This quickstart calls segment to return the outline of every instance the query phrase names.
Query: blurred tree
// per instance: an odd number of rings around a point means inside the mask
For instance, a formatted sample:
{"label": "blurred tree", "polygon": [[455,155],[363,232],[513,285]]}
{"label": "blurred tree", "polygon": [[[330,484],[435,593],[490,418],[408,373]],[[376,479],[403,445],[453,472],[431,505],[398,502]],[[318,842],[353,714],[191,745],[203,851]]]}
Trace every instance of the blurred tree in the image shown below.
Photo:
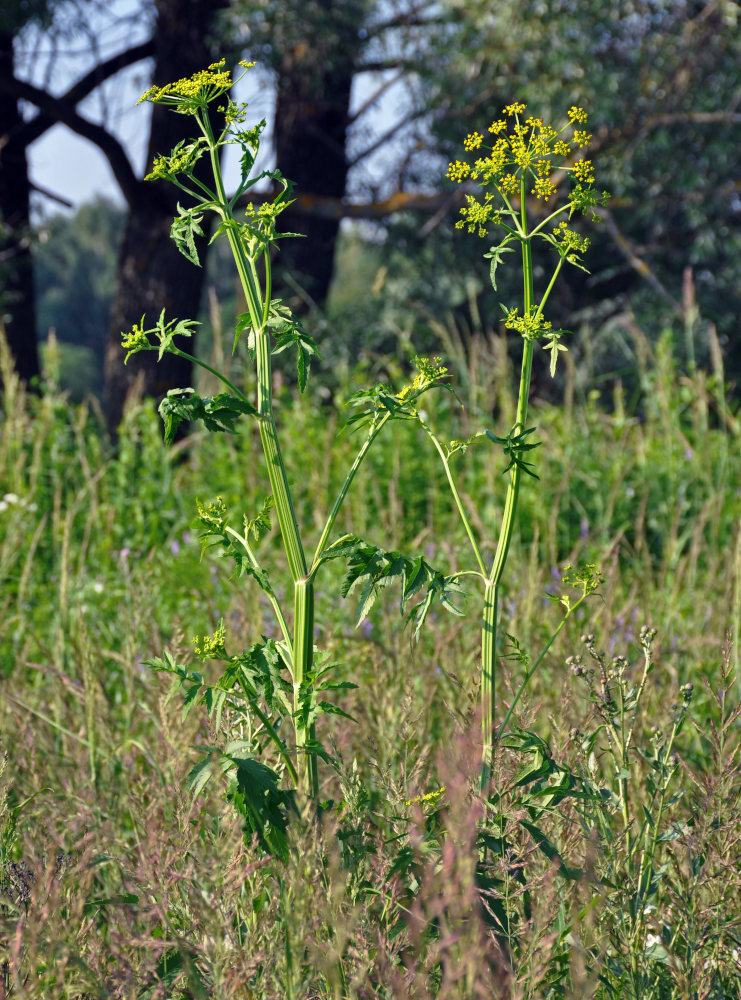
{"label": "blurred tree", "polygon": [[[424,103],[411,95],[416,60],[423,55],[425,32],[440,19],[439,5],[409,0],[233,0],[228,18],[251,58],[272,69],[276,94],[274,121],[275,157],[279,169],[296,184],[297,202],[283,217],[284,228],[302,233],[306,239],[286,241],[281,245],[281,274],[288,273],[303,302],[324,305],[332,278],[336,243],[341,219],[354,214],[347,195],[364,196],[366,203],[356,214],[384,218],[404,202],[378,202],[400,190],[392,177],[386,177],[386,184],[364,183],[363,166],[372,155],[404,133],[408,144],[414,124],[424,111]],[[396,86],[395,120],[380,133],[368,124],[381,99]],[[363,95],[352,108],[354,94]]]}
{"label": "blurred tree", "polygon": [[[573,103],[588,108],[593,141],[588,155],[595,161],[597,178],[614,195],[589,256],[590,276],[572,269],[550,308],[561,312],[556,323],[627,328],[634,318],[658,333],[666,323],[693,324],[681,296],[686,266],[693,268],[700,314],[716,326],[724,343],[729,369],[741,377],[741,340],[735,332],[741,297],[737,274],[741,243],[741,185],[738,179],[738,128],[741,118],[739,2],[733,0],[504,0],[494,5],[475,0],[448,0],[447,44],[437,46],[438,58],[418,68],[427,86],[430,111],[428,139],[415,154],[419,175],[439,171],[438,153],[459,157],[463,132],[483,129],[511,99],[526,101],[531,112],[557,121]],[[434,269],[417,293],[437,302],[438,270]],[[452,242],[447,231],[432,239],[445,247]],[[472,252],[459,240],[452,257]],[[687,364],[693,364],[692,337],[687,337]],[[409,250],[409,232],[403,233],[402,248]],[[497,307],[487,291],[490,316]],[[465,299],[462,280],[458,298]],[[605,345],[609,354],[615,335]],[[439,260],[451,259],[444,249]]]}
{"label": "blurred tree", "polygon": [[[78,114],[76,106],[105,80],[130,64],[145,57],[152,50],[149,43],[135,46],[99,63],[58,98],[18,77],[16,63],[16,49],[22,33],[32,26],[45,30],[54,42],[55,21],[62,11],[71,10],[72,31],[86,27],[84,6],[90,0],[4,0],[0,13],[0,313],[3,317],[11,351],[21,378],[29,382],[39,374],[36,313],[31,245],[30,198],[33,187],[29,179],[27,152],[30,145],[50,128],[61,122],[100,145],[112,166],[129,164],[118,142],[103,128]],[[19,100],[39,109],[35,115],[26,118],[20,113]]]}
{"label": "blurred tree", "polygon": [[[26,101],[38,108],[36,116],[18,125],[16,144],[24,150],[49,127],[60,122],[97,145],[107,158],[129,209],[119,260],[117,293],[114,298],[108,346],[105,356],[106,410],[110,430],[115,434],[128,392],[138,380],[145,392],[158,396],[190,379],[190,368],[169,355],[160,366],[137,359],[124,369],[119,334],[141,318],[142,312],[166,309],[172,315],[189,316],[198,313],[203,278],[177,252],[169,238],[170,222],[176,210],[176,196],[170,185],[146,183],[137,176],[121,143],[107,127],[81,115],[76,106],[105,80],[123,68],[148,56],[154,56],[153,81],[160,84],[195,72],[214,60],[223,48],[209,33],[217,12],[227,6],[228,0],[197,2],[190,0],[142,0],[137,16],[151,19],[152,38],[101,62],[59,97],[7,73],[0,81],[0,93]],[[150,163],[155,153],[168,150],[188,133],[189,121],[154,108],[151,119],[147,158]],[[10,238],[18,240],[19,229],[13,228]],[[19,0],[18,9],[26,10],[25,0]]]}
{"label": "blurred tree", "polygon": [[[39,375],[39,359],[37,347],[35,301],[31,253],[30,190],[26,150],[27,146],[22,137],[23,120],[18,101],[11,96],[0,100],[0,312],[18,373],[23,380],[29,382]],[[56,4],[51,0],[6,0],[0,9],[0,94],[7,93],[15,78],[14,46],[17,34],[32,22],[47,26],[52,18]]]}
{"label": "blurred tree", "polygon": [[110,325],[110,313],[116,286],[118,256],[125,220],[124,208],[102,198],[97,198],[91,202],[81,205],[74,215],[54,214],[37,231],[34,260],[37,295],[38,324],[40,331],[54,330],[60,342],[86,348],[98,374],[88,390],[101,391],[106,332]]}

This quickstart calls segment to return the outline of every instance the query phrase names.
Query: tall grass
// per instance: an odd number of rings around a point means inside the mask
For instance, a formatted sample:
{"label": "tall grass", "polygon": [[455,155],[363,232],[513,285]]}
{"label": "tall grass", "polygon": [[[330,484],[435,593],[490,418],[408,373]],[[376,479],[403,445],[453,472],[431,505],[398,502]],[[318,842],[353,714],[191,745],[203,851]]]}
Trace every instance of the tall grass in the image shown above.
{"label": "tall grass", "polygon": [[[502,597],[505,629],[520,645],[505,647],[500,698],[505,705],[559,617],[546,592],[557,589],[565,562],[599,560],[607,576],[598,594],[568,624],[513,713],[515,722],[544,742],[502,747],[496,762],[497,825],[486,828],[491,850],[483,868],[470,839],[483,807],[471,779],[478,748],[469,741],[477,713],[476,640],[455,620],[439,617],[411,648],[393,597],[379,600],[370,619],[354,630],[352,608],[331,604],[321,637],[346,678],[359,686],[342,694],[341,705],[355,720],[332,725],[337,770],[324,772],[320,795],[337,803],[322,826],[299,815],[287,831],[294,848],[279,872],[257,843],[245,846],[237,821],[214,785],[193,801],[182,789],[199,744],[217,742],[230,726],[228,714],[210,728],[167,698],[167,684],[142,664],[163,646],[188,663],[193,632],[212,632],[221,616],[244,644],[273,621],[259,594],[232,584],[224,559],[212,552],[201,560],[193,520],[195,500],[216,494],[260,505],[238,470],[263,461],[256,437],[189,438],[179,460],[164,450],[156,417],[148,405],[129,409],[117,453],[106,446],[93,408],[69,406],[50,386],[39,399],[26,399],[4,360],[0,460],[0,730],[5,758],[0,825],[2,987],[6,995],[28,998],[153,997],[727,997],[739,995],[739,726],[734,671],[739,563],[739,424],[717,378],[677,371],[668,333],[644,362],[640,399],[629,410],[618,387],[608,408],[573,384],[563,408],[533,406],[544,455],[538,494],[525,494]],[[380,439],[340,517],[342,529],[403,549],[412,542],[455,567],[467,544],[439,469],[410,424],[389,444]],[[342,483],[354,442],[334,433],[347,417],[342,407],[321,415],[286,389],[277,399],[288,443],[284,458],[300,518],[319,535],[326,509]],[[448,352],[463,381],[479,380],[481,351],[505,359],[497,336],[467,341],[451,334]],[[461,471],[461,490],[502,502],[505,480],[473,451]],[[535,762],[551,784],[569,778],[590,795],[553,804],[522,776]],[[624,769],[606,734],[620,699],[636,714]],[[481,410],[513,408],[504,376],[479,387]],[[458,426],[451,398],[429,402],[437,427]],[[640,627],[657,627],[644,686]],[[683,703],[680,687],[691,680],[695,688],[669,753],[664,754]],[[546,844],[527,830],[535,809]]]}

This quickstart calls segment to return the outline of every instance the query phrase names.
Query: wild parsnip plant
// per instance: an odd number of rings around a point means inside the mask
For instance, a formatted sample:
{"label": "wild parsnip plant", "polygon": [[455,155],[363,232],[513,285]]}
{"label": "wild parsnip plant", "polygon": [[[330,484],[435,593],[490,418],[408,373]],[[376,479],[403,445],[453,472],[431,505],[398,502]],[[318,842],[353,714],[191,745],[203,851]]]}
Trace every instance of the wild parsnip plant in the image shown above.
{"label": "wild parsnip plant", "polygon": [[[344,558],[349,564],[342,595],[360,589],[359,621],[365,617],[381,587],[396,579],[402,583],[402,606],[417,600],[409,613],[418,631],[434,599],[457,611],[452,599],[459,591],[456,577],[446,577],[423,561],[380,549],[348,534],[330,543],[331,534],[345,497],[372,444],[388,420],[414,417],[417,398],[440,381],[441,371],[421,358],[414,383],[397,394],[382,384],[352,399],[362,412],[352,419],[368,432],[336,498],[312,556],[308,553],[298,523],[277,431],[272,398],[272,354],[296,348],[299,390],[304,391],[312,358],[319,356],[316,344],[282,301],[272,298],[272,250],[278,240],[292,234],[278,232],[277,219],[290,202],[291,184],[277,169],[251,176],[265,122],[246,129],[247,106],[227,99],[233,80],[221,61],[192,77],[150,90],[141,98],[191,116],[198,134],[191,143],[180,142],[169,156],[157,156],[149,177],[171,181],[195,202],[188,207],[179,205],[171,234],[179,250],[195,264],[199,263],[195,237],[203,235],[203,213],[214,212],[219,222],[214,237],[227,237],[248,308],[236,323],[234,350],[245,332],[257,374],[257,397],[253,403],[229,378],[174,344],[174,337],[191,337],[194,322],[165,318],[164,311],[149,329],[144,319],[122,338],[128,357],[142,350],[177,353],[204,368],[223,383],[226,391],[203,399],[190,388],[171,391],[160,407],[168,443],[182,421],[202,420],[210,431],[232,431],[239,417],[248,416],[257,421],[271,491],[254,517],[245,516],[241,532],[232,527],[222,498],[198,506],[205,544],[221,545],[233,558],[239,575],[250,574],[270,600],[282,639],[264,639],[240,655],[227,654],[223,622],[213,634],[196,638],[195,649],[201,660],[223,660],[228,666],[215,686],[168,656],[153,662],[156,668],[176,674],[176,685],[187,688],[186,709],[204,702],[218,723],[225,709],[239,717],[242,734],[219,753],[224,770],[236,772],[229,794],[248,825],[273,853],[285,853],[286,814],[292,795],[280,788],[280,774],[257,759],[270,744],[293,784],[316,799],[319,789],[317,758],[329,756],[316,737],[316,718],[323,713],[341,711],[326,700],[326,693],[349,685],[330,680],[331,663],[314,652],[315,577],[323,561]],[[290,623],[277,590],[258,556],[257,543],[271,529],[271,511],[275,511],[291,577],[293,617]],[[226,194],[219,158],[222,147],[235,143],[241,150],[241,179],[232,195]],[[279,192],[258,205],[241,200],[259,179],[269,179]],[[191,775],[194,790],[199,792],[210,775],[210,760],[206,756]],[[195,167],[204,156],[210,163],[213,187],[196,176]],[[280,729],[283,718],[292,719],[295,748],[289,748]]]}
{"label": "wild parsnip plant", "polygon": [[[212,635],[198,638],[195,650],[202,659],[221,659],[229,665],[216,688],[167,657],[155,666],[178,675],[179,684],[188,688],[187,707],[204,701],[219,721],[226,705],[235,710],[235,690],[259,721],[259,730],[231,743],[221,755],[224,769],[237,771],[235,799],[253,829],[286,832],[280,818],[287,799],[278,786],[279,776],[252,757],[237,757],[238,752],[256,753],[271,743],[295,786],[318,796],[317,756],[328,756],[316,737],[316,717],[336,710],[320,694],[337,686],[328,677],[331,665],[314,654],[315,576],[322,562],[342,558],[349,567],[341,593],[360,590],[359,622],[365,618],[382,587],[400,581],[402,609],[416,600],[408,614],[416,636],[434,600],[458,615],[462,574],[444,575],[421,558],[384,550],[349,534],[331,542],[334,523],[355,476],[381,430],[389,420],[418,420],[437,449],[478,565],[485,592],[482,632],[482,789],[489,784],[494,726],[499,586],[513,534],[521,474],[536,475],[525,455],[537,445],[526,422],[534,340],[544,338],[554,374],[563,332],[544,319],[543,310],[564,262],[579,267],[589,241],[568,226],[562,215],[591,211],[608,196],[595,192],[591,163],[581,158],[563,167],[576,181],[565,205],[552,210],[535,227],[528,224],[528,194],[549,203],[556,192],[551,176],[556,167],[590,142],[581,108],[569,111],[572,138],[534,118],[520,119],[525,106],[513,103],[489,129],[498,140],[472,167],[459,161],[448,168],[452,180],[474,179],[494,188],[504,204],[497,209],[489,190],[480,202],[468,194],[462,225],[484,237],[490,225],[502,226],[506,236],[488,252],[494,289],[497,267],[512,242],[521,244],[523,278],[523,309],[506,309],[505,325],[522,333],[524,347],[515,424],[504,438],[486,430],[468,440],[443,444],[426,421],[418,399],[431,388],[444,387],[448,371],[437,360],[417,359],[417,376],[398,393],[381,383],[351,398],[358,411],[349,423],[366,430],[366,437],[328,515],[312,558],[308,557],[282,455],[273,408],[271,355],[294,347],[298,353],[298,388],[304,391],[312,358],[318,356],[317,346],[283,302],[272,298],[271,251],[279,239],[293,234],[278,232],[277,217],[290,204],[291,184],[277,169],[251,176],[265,122],[246,129],[247,107],[227,98],[233,81],[222,61],[188,79],[151,89],[141,98],[192,116],[198,133],[191,143],[182,142],[167,156],[157,156],[149,177],[169,180],[195,202],[179,209],[171,231],[178,248],[195,264],[199,264],[196,243],[205,211],[218,217],[216,233],[229,241],[248,309],[236,323],[234,350],[245,330],[257,373],[257,399],[253,402],[226,376],[181,349],[173,339],[192,335],[193,321],[165,319],[164,310],[154,326],[145,329],[144,317],[122,341],[128,356],[144,349],[176,353],[207,369],[227,390],[211,398],[201,398],[191,389],[171,390],[161,407],[168,442],[183,420],[201,419],[210,431],[233,430],[237,419],[245,415],[257,419],[271,491],[255,518],[245,517],[243,531],[234,530],[222,499],[198,507],[206,543],[220,544],[233,556],[239,572],[251,575],[269,598],[283,637],[279,642],[265,639],[238,657],[227,653],[223,625]],[[476,437],[487,437],[504,448],[510,476],[494,563],[487,569],[451,470],[450,456],[465,451]],[[269,529],[274,507],[292,580],[293,619],[290,623],[269,575],[259,560],[256,544]],[[548,244],[558,258],[551,279],[536,306],[531,245],[538,238]],[[241,148],[241,179],[234,193],[227,197],[219,160],[220,150],[229,143]],[[576,603],[562,597],[566,619],[597,586],[600,575],[591,567],[567,580],[582,588]],[[279,193],[258,205],[241,202],[251,187],[262,178],[271,180]],[[295,760],[278,729],[285,714],[293,720]],[[258,776],[274,803],[263,813],[264,800],[251,800],[249,791]],[[211,774],[208,757],[193,773],[196,791]],[[209,158],[213,187],[195,174],[202,157]],[[482,149],[484,136],[473,132],[464,142],[468,150]],[[527,672],[515,702],[533,674]],[[285,668],[291,677],[289,686],[282,678]],[[543,660],[550,641],[532,670]]]}
{"label": "wild parsnip plant", "polygon": [[[606,203],[608,195],[595,190],[592,162],[578,155],[592,140],[584,128],[588,116],[582,108],[570,107],[568,114],[569,124],[558,129],[533,116],[525,117],[526,105],[513,102],[487,130],[496,139],[490,147],[481,132],[468,133],[463,144],[467,151],[479,154],[472,165],[459,159],[449,165],[448,177],[456,182],[474,181],[483,189],[483,198],[468,193],[457,226],[486,239],[492,229],[505,231],[502,240],[488,251],[492,288],[497,291],[497,270],[504,257],[520,244],[523,288],[522,309],[503,306],[505,327],[519,333],[524,338],[515,424],[503,438],[486,429],[468,440],[443,443],[420,417],[442,461],[484,585],[484,606],[481,647],[482,671],[481,699],[483,750],[481,788],[488,786],[495,735],[497,636],[500,586],[514,531],[522,473],[538,478],[528,454],[539,445],[532,436],[537,428],[526,426],[534,346],[539,339],[550,355],[550,375],[555,374],[559,353],[568,349],[560,341],[566,331],[554,328],[543,312],[564,263],[585,270],[582,260],[590,241],[567,224],[575,212],[590,214],[596,222],[595,208]],[[478,437],[484,437],[502,446],[507,458],[508,485],[494,559],[490,568],[486,564],[452,474],[449,459],[469,446]],[[546,244],[556,263],[538,299],[534,284],[533,246]],[[582,598],[593,592],[600,582],[597,567],[591,567],[577,576],[582,588]],[[555,179],[559,171],[565,172],[574,183],[563,204],[553,207],[558,194]],[[544,209],[533,223],[530,218],[532,199],[543,202]],[[565,601],[566,615],[574,609]]]}

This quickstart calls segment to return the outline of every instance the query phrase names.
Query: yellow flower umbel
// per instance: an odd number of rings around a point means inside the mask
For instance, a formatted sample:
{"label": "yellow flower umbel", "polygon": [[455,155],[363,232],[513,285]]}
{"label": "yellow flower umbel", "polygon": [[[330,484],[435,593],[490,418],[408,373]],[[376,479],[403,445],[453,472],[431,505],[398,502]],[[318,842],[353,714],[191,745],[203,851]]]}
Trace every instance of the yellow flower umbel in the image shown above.
{"label": "yellow flower umbel", "polygon": [[[586,123],[587,116],[584,110],[575,106],[568,111],[569,122],[559,130],[532,115],[522,120],[527,106],[514,102],[503,109],[504,118],[496,119],[487,130],[494,138],[493,145],[486,145],[482,133],[475,131],[465,137],[462,144],[467,152],[482,151],[473,164],[461,159],[448,164],[447,178],[458,183],[468,180],[478,182],[482,188],[495,187],[509,210],[512,195],[528,193],[547,203],[556,193],[554,178],[557,171],[565,171],[577,181],[568,196],[570,214],[575,210],[586,211],[605,202],[607,195],[593,190],[594,172],[590,161],[580,157],[574,161],[574,155],[589,144],[591,137],[584,129],[574,127]],[[491,225],[501,225],[502,211],[495,205],[492,192],[487,192],[482,200],[466,193],[466,205],[456,226],[485,237]]]}
{"label": "yellow flower umbel", "polygon": [[[234,83],[230,70],[224,70],[226,60],[222,59],[212,64],[205,70],[198,71],[191,76],[160,87],[153,86],[140,97],[138,103],[146,101],[172,107],[177,113],[194,114],[222,95],[229,92]],[[242,61],[238,64],[247,70],[256,64]]]}
{"label": "yellow flower umbel", "polygon": [[228,659],[225,648],[225,631],[223,621],[221,619],[214,634],[197,635],[193,637],[193,644],[196,655],[203,660],[208,658],[217,659]]}

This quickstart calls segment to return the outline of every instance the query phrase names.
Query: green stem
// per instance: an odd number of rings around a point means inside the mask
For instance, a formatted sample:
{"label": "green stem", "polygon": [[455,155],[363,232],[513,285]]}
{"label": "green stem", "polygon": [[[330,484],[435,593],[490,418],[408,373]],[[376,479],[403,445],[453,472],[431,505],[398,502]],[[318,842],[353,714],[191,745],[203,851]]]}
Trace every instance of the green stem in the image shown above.
{"label": "green stem", "polygon": [[282,456],[272,409],[272,373],[269,335],[265,329],[255,330],[255,339],[259,422],[260,436],[283,542],[294,584],[306,576],[307,570],[303,546],[301,540],[290,488]]}
{"label": "green stem", "polygon": [[568,610],[532,665],[525,673],[504,717],[497,730],[497,737],[501,737],[523,692],[544,660],[553,643],[564,627],[569,618],[585,599],[585,595],[576,601]]}
{"label": "green stem", "polygon": [[232,212],[226,194],[220,167],[217,147],[210,132],[210,122],[206,122],[208,127],[204,131],[209,139],[211,164],[216,187],[217,197],[214,207],[226,225],[226,233],[246,300],[252,326],[255,333],[263,327],[261,320],[262,312],[262,298],[257,284],[249,267],[246,253]]}
{"label": "green stem", "polygon": [[496,687],[496,633],[498,609],[498,586],[488,579],[485,590],[481,640],[481,703],[482,725],[482,762],[480,778],[480,792],[485,795],[490,783],[493,763],[493,749]]}
{"label": "green stem", "polygon": [[[271,603],[285,641],[289,648],[292,649],[291,635],[282,609],[272,589],[264,591],[267,595]],[[247,554],[253,569],[258,573],[261,569],[260,565],[249,544],[245,536],[241,535],[231,527],[227,526],[226,531],[236,539],[244,548]]]}
{"label": "green stem", "polygon": [[[227,225],[226,232],[247,304],[255,340],[260,435],[278,519],[292,577],[295,581],[306,575],[306,564],[291,493],[278,439],[272,405],[272,368],[269,336],[266,326],[266,306],[260,293],[254,261],[248,258],[226,196],[216,148],[212,146],[210,150],[212,167],[219,201],[219,211]],[[266,270],[270,267],[266,253]]]}
{"label": "green stem", "polygon": [[316,754],[306,751],[307,743],[313,743],[315,739],[315,723],[307,725],[303,716],[303,707],[301,703],[302,689],[311,673],[313,665],[314,591],[313,583],[310,578],[306,577],[295,582],[294,591],[293,685],[294,691],[294,726],[299,768],[300,780],[305,790],[315,798],[319,795]]}
{"label": "green stem", "polygon": [[440,456],[452,494],[478,564],[483,577],[487,580],[487,573],[483,558],[466,511],[451,472],[448,460],[443,448],[435,435],[421,419],[420,422],[433,443]]}
{"label": "green stem", "polygon": [[387,411],[373,428],[357,455],[344,481],[330,513],[315,551],[312,563],[312,575],[316,570],[318,563],[346,495],[358,470],[374,440],[385,424],[391,418],[391,413]]}
{"label": "green stem", "polygon": [[[501,528],[491,572],[487,580],[482,627],[482,667],[481,704],[483,735],[481,783],[482,791],[488,782],[491,772],[494,730],[496,681],[496,638],[498,619],[498,601],[500,580],[506,563],[514,527],[521,475],[521,468],[515,463],[510,472]],[[533,339],[524,339],[515,428],[520,431],[525,429],[530,386],[533,351]],[[528,236],[521,240],[523,269],[523,315],[529,316],[533,304],[533,279],[531,243]],[[523,234],[527,233],[526,198],[524,175],[521,181],[521,227]]]}
{"label": "green stem", "polygon": [[171,353],[181,357],[211,373],[239,398],[246,402],[249,402],[244,393],[237,387],[225,376],[207,363],[173,345],[169,349]]}
{"label": "green stem", "polygon": [[539,305],[535,314],[535,320],[539,319],[542,314],[543,309],[555,284],[558,275],[563,265],[563,258],[560,258],[549,283],[542,297]]}
{"label": "green stem", "polygon": [[[207,121],[206,133],[209,138],[212,167],[218,195],[219,211],[226,225],[226,231],[248,308],[255,341],[255,356],[257,380],[257,406],[261,441],[282,539],[294,585],[294,630],[292,648],[294,699],[294,723],[298,753],[315,737],[313,724],[307,728],[299,715],[301,687],[311,675],[313,663],[313,638],[314,594],[313,585],[307,577],[307,568],[291,491],[280,447],[272,406],[272,364],[270,338],[267,326],[270,303],[270,261],[267,247],[261,251],[265,258],[266,279],[265,296],[261,294],[254,256],[248,255],[226,196],[216,147]],[[318,795],[318,778],[315,755],[304,753],[299,765],[300,780],[309,794]]]}
{"label": "green stem", "polygon": [[567,204],[557,209],[539,223],[530,233],[530,237],[538,235],[544,227],[548,225],[550,222],[561,214],[568,211],[569,207]]}

